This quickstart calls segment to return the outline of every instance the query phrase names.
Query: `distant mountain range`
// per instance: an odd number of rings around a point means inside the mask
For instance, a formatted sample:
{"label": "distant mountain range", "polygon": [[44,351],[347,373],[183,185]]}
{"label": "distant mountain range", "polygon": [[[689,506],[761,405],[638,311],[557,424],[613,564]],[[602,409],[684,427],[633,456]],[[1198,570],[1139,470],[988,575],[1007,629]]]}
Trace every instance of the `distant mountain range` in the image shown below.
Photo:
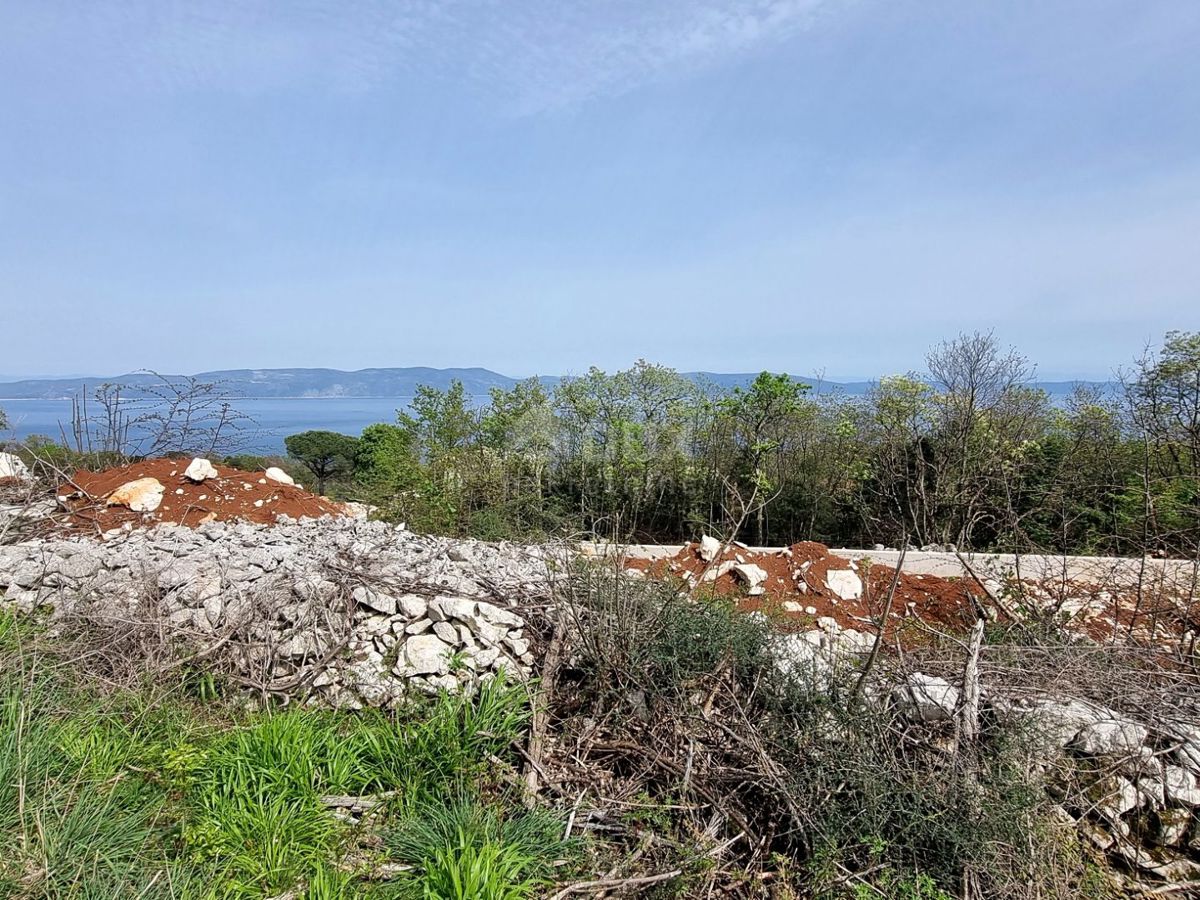
{"label": "distant mountain range", "polygon": [[[227,393],[238,397],[283,399],[390,398],[411,398],[420,384],[446,390],[455,379],[461,381],[470,396],[485,396],[492,387],[507,389],[522,380],[481,368],[446,368],[408,367],[404,368],[374,368],[351,371],[317,368],[248,369],[223,370],[199,373],[195,377],[202,381],[220,382]],[[161,382],[160,376],[141,372],[108,377],[37,378],[0,383],[0,399],[68,399],[105,382],[127,385],[135,391]],[[758,373],[722,373],[694,372],[684,374],[693,380],[708,382],[727,389],[749,384]],[[851,396],[862,396],[871,385],[871,381],[834,382],[806,376],[796,376],[800,381],[819,386],[820,392],[839,391]],[[1060,381],[1036,383],[1053,397],[1069,395],[1077,384],[1088,384],[1103,388],[1112,387],[1110,382],[1079,382]],[[538,379],[548,386],[556,385],[563,376],[543,376]],[[168,380],[180,382],[185,376],[165,375]]]}

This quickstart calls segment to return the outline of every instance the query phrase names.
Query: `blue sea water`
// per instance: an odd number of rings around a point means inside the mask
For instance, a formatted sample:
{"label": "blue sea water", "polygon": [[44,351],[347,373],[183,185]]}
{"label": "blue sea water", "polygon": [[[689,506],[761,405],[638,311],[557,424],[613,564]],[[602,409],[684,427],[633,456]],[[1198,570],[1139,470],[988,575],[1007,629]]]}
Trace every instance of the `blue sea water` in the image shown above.
{"label": "blue sea water", "polygon": [[[312,429],[322,429],[357,435],[368,425],[380,422],[395,423],[398,410],[408,407],[411,397],[390,398],[297,398],[239,399],[234,402],[235,409],[254,420],[245,427],[252,436],[244,452],[274,453],[283,451],[283,438],[289,434]],[[70,432],[71,404],[69,400],[0,399],[0,408],[6,412],[10,428],[0,438],[23,438],[37,433],[60,441],[61,429]]]}

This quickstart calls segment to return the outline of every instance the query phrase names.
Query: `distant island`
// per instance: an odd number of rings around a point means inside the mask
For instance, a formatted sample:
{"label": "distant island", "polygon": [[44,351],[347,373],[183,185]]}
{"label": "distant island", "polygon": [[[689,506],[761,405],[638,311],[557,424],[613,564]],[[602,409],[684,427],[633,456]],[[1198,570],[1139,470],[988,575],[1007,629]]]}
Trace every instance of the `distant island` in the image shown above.
{"label": "distant island", "polygon": [[[509,389],[523,379],[476,367],[458,368],[396,367],[392,368],[370,368],[353,371],[324,368],[277,368],[220,370],[198,373],[193,376],[136,372],[104,377],[42,378],[0,382],[0,400],[66,400],[103,383],[118,383],[134,389],[160,383],[162,378],[178,382],[190,376],[205,382],[219,382],[230,395],[247,398],[278,399],[379,399],[412,397],[419,384],[445,390],[454,381],[461,381],[469,395],[485,397],[492,388]],[[821,392],[837,391],[850,396],[864,395],[873,383],[869,380],[838,382],[807,375],[795,375],[797,380],[819,387]],[[724,389],[748,385],[758,373],[730,373],[688,372],[684,376],[699,382],[707,382]],[[1079,383],[1106,389],[1112,386],[1110,382],[1049,381],[1034,383],[1053,397],[1068,396]],[[554,385],[567,376],[537,376],[543,384]]]}

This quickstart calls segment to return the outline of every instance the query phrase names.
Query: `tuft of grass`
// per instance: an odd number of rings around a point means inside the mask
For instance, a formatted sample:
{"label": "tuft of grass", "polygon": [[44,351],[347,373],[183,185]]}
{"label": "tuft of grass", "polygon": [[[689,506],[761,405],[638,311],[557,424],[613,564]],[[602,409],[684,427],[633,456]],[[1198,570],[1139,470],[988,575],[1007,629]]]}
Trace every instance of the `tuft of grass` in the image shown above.
{"label": "tuft of grass", "polygon": [[577,844],[562,839],[562,826],[557,817],[543,810],[513,811],[502,805],[485,804],[476,799],[463,797],[444,801],[432,801],[414,805],[386,837],[387,852],[395,860],[413,868],[400,890],[400,897],[438,900],[524,900],[551,883],[555,863],[575,856]]}
{"label": "tuft of grass", "polygon": [[289,710],[268,715],[243,728],[220,737],[187,758],[182,777],[187,808],[182,838],[194,857],[220,871],[225,898],[258,897],[306,882],[311,896],[338,896],[348,888],[325,865],[340,856],[349,832],[320,801],[326,795],[394,794],[394,807],[403,809],[444,797],[485,777],[490,767],[489,756],[504,755],[526,720],[525,694],[497,680],[470,697],[443,695],[396,717],[370,711],[352,716],[308,709]]}

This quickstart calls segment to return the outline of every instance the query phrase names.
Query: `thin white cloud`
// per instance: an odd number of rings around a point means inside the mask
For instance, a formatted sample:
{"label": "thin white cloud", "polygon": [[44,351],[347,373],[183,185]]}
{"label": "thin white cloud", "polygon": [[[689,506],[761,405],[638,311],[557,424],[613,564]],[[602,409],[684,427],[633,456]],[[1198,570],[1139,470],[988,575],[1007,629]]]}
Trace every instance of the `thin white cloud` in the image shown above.
{"label": "thin white cloud", "polygon": [[139,0],[132,2],[97,1],[80,6],[50,2],[5,8],[8,38],[0,37],[0,49],[22,50],[29,61],[56,57],[84,78],[120,78],[128,87],[175,90],[205,89],[258,94],[299,86],[361,91],[416,77],[460,81],[518,112],[530,113],[569,106],[592,97],[622,94],[646,83],[700,70],[806,29],[826,10],[849,0],[521,0],[312,0],[282,4],[253,0],[208,3],[201,0]]}

